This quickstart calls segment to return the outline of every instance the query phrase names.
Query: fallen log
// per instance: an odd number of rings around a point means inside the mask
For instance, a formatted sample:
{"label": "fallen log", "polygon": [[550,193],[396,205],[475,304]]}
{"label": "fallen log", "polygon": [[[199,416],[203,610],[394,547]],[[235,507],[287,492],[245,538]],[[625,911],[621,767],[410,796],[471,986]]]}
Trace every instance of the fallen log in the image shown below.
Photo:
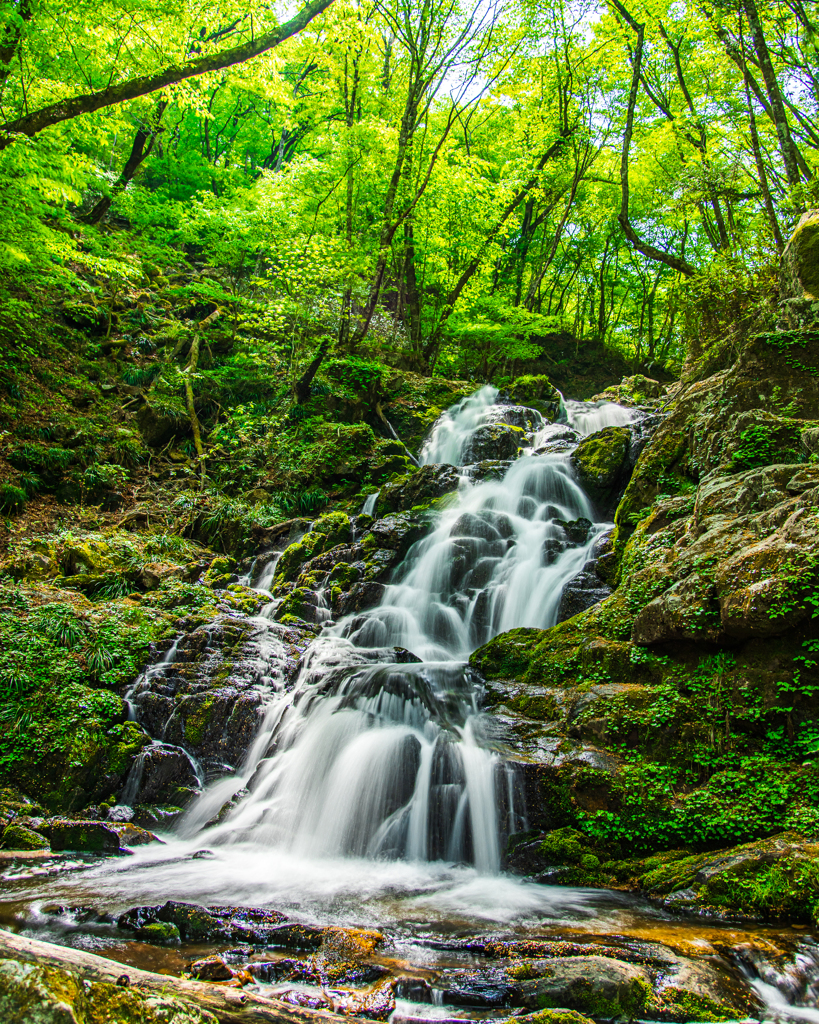
{"label": "fallen log", "polygon": [[294,1006],[240,989],[175,977],[142,970],[97,955],[51,943],[24,937],[0,928],[0,960],[10,959],[45,967],[52,967],[80,976],[83,980],[130,986],[146,994],[176,998],[213,1013],[222,1024],[255,1024],[265,1022],[274,1024],[372,1024],[353,1017],[341,1016],[330,1012]]}

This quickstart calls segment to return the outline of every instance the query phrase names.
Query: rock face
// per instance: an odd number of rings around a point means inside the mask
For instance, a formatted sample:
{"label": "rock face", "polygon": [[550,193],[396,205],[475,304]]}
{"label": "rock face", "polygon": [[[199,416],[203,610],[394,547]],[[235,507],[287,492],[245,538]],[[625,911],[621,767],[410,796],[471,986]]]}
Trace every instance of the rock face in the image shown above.
{"label": "rock face", "polygon": [[[661,400],[667,413],[649,440],[629,437],[623,428],[609,428],[583,441],[574,458],[579,476],[590,489],[626,487],[615,513],[615,532],[598,550],[594,573],[614,592],[585,611],[572,603],[598,584],[583,574],[568,585],[560,618],[576,613],[549,630],[518,629],[495,638],[470,659],[488,680],[488,702],[508,745],[520,755],[530,820],[546,834],[569,827],[583,837],[593,864],[582,874],[577,863],[556,862],[554,878],[588,884],[636,884],[637,869],[602,870],[602,864],[677,849],[680,861],[791,829],[810,845],[817,833],[817,768],[808,751],[814,751],[819,639],[815,599],[819,568],[819,469],[812,457],[819,434],[819,330],[808,327],[753,336],[731,367],[703,380],[671,386]],[[741,854],[748,888],[728,883],[723,903],[710,891],[711,906],[742,906],[740,892],[762,891],[746,854]],[[681,870],[679,885],[704,902],[706,883]],[[799,886],[799,915],[809,920],[814,903],[812,883]],[[769,852],[764,856],[793,865],[780,873],[799,875],[798,856]],[[705,758],[690,777],[681,766],[691,756]],[[773,903],[757,912],[774,914]],[[655,881],[638,882],[648,891]]]}
{"label": "rock face", "polygon": [[263,667],[283,680],[291,679],[302,652],[313,637],[313,632],[274,623],[264,623],[239,615],[226,614],[179,637],[174,645],[142,674],[129,697],[138,721],[154,736],[163,736],[163,742],[147,748],[135,763],[125,786],[135,787],[128,799],[133,803],[182,805],[200,789],[204,780],[198,777],[188,755],[193,755],[204,768],[205,778],[234,770],[242,761],[260,723],[262,697],[257,687]]}
{"label": "rock face", "polygon": [[803,214],[784,252],[781,264],[779,281],[781,297],[787,299],[806,300],[811,303],[819,303],[819,210],[811,210]]}

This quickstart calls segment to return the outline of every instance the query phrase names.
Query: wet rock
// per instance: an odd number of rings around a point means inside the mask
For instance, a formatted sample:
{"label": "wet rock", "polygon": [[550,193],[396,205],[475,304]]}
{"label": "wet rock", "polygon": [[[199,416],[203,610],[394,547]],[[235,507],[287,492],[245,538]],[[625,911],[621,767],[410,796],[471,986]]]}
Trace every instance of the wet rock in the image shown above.
{"label": "wet rock", "polygon": [[235,973],[220,957],[209,957],[193,962],[190,969],[192,976],[198,980],[205,981],[226,981],[230,980],[234,977]]}
{"label": "wet rock", "polygon": [[395,1009],[394,981],[388,980],[383,982],[364,993],[356,993],[331,991],[332,1001],[332,1007],[335,1012],[370,1020],[387,1021]]}
{"label": "wet rock", "polygon": [[155,829],[163,830],[172,828],[174,823],[184,814],[183,809],[175,806],[137,805],[133,810],[131,823],[141,828],[151,831]]}
{"label": "wet rock", "polygon": [[147,844],[153,842],[163,842],[158,837],[151,832],[145,829],[130,823],[117,823],[111,822],[109,826],[119,837],[120,846],[124,848],[130,848]]}
{"label": "wet rock", "polygon": [[460,479],[460,473],[455,467],[447,464],[431,464],[423,466],[416,472],[384,486],[381,491],[378,503],[379,510],[394,512],[405,510],[428,503],[450,492],[457,490]]}
{"label": "wet rock", "polygon": [[12,824],[5,829],[2,834],[2,845],[5,850],[29,850],[48,849],[49,841],[44,835],[20,824]]}
{"label": "wet rock", "polygon": [[491,408],[487,415],[493,423],[504,424],[517,427],[528,433],[532,433],[543,425],[543,416],[534,408],[521,405],[507,405],[503,404]]}
{"label": "wet rock", "polygon": [[511,401],[536,410],[548,421],[553,421],[559,417],[562,407],[562,401],[560,393],[545,375],[525,375],[515,379],[510,387],[504,393],[504,397]]}
{"label": "wet rock", "polygon": [[[405,552],[413,542],[422,536],[426,530],[425,525],[416,518],[407,513],[401,513],[387,516],[374,522],[370,528],[370,534],[373,538],[377,548],[391,550],[397,552]],[[362,545],[367,550],[366,537]]]}
{"label": "wet rock", "polygon": [[218,1024],[214,1014],[181,1000],[162,995],[146,994],[133,987],[101,982],[92,982],[72,972],[9,960],[0,960],[0,1018],[7,1024],[73,1024],[87,1021],[138,1022],[142,1024]]}
{"label": "wet rock", "polygon": [[132,775],[126,782],[123,797],[133,804],[168,804],[182,807],[200,792],[200,784],[189,755],[185,750],[168,744],[157,744],[146,749],[138,758],[132,770]]}
{"label": "wet rock", "polygon": [[468,469],[468,474],[471,480],[502,480],[511,465],[511,460],[496,460],[490,459],[471,465]]}
{"label": "wet rock", "polygon": [[295,1006],[311,1009],[324,1010],[332,1010],[332,1004],[326,997],[296,989],[289,990],[277,991],[276,998],[280,1001]]}
{"label": "wet rock", "polygon": [[339,617],[365,610],[379,604],[386,588],[383,584],[375,582],[354,583],[349,592],[339,594],[334,600],[333,607],[334,613]]}
{"label": "wet rock", "polygon": [[[118,925],[125,930],[138,931],[156,922],[166,923],[175,926],[184,941],[194,942],[213,941],[244,942],[254,945],[263,944],[277,945],[285,915],[275,911],[258,908],[207,906],[170,901],[162,905],[132,908],[118,918]],[[315,943],[320,942],[320,936]]]}
{"label": "wet rock", "polygon": [[136,929],[135,936],[139,941],[160,945],[174,945],[179,944],[181,938],[178,926],[169,922],[157,921],[152,921]]}
{"label": "wet rock", "polygon": [[120,842],[119,835],[112,826],[96,821],[57,819],[50,819],[48,826],[51,849],[55,852],[67,850],[74,851],[108,853],[120,851]]}
{"label": "wet rock", "polygon": [[[528,970],[540,974],[537,978],[520,981],[518,990],[520,1003],[530,1008],[547,1007],[565,1007],[598,1017],[624,1017],[630,1020],[643,1012],[652,995],[651,979],[647,971],[639,966],[596,956],[557,958],[534,965],[522,964],[518,973],[525,978]],[[513,968],[509,973],[516,973]]]}
{"label": "wet rock", "polygon": [[594,572],[584,571],[569,579],[564,586],[557,614],[557,622],[562,622],[584,611],[607,598],[612,592],[611,588],[604,584]]}
{"label": "wet rock", "polygon": [[480,463],[490,460],[507,460],[516,458],[519,452],[527,443],[527,434],[522,428],[503,424],[489,424],[476,429],[465,442],[462,454],[464,464]]}
{"label": "wet rock", "polygon": [[571,458],[578,480],[594,502],[604,511],[611,510],[616,504],[617,499],[628,481],[629,467],[629,452],[631,436],[627,427],[611,426],[586,437],[574,451]]}
{"label": "wet rock", "polygon": [[568,521],[560,520],[555,520],[556,524],[562,526],[570,543],[577,545],[584,545],[588,539],[593,524],[587,519],[582,517],[575,520]]}

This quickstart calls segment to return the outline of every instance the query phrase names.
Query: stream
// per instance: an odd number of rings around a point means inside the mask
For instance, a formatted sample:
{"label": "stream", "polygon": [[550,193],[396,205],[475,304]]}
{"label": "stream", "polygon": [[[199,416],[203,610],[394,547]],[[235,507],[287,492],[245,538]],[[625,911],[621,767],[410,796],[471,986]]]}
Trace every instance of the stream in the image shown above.
{"label": "stream", "polygon": [[[145,968],[178,974],[195,958],[226,948],[216,942],[161,947],[123,936],[114,919],[129,907],[173,901],[272,908],[304,924],[379,929],[388,939],[377,961],[397,982],[392,1021],[498,1018],[525,1012],[486,981],[457,989],[450,978],[494,970],[477,939],[558,941],[620,948],[632,957],[659,944],[680,956],[721,962],[725,978],[754,992],[759,1018],[819,1021],[813,978],[819,977],[819,955],[811,937],[787,928],[756,928],[676,917],[635,897],[606,891],[535,884],[502,872],[507,837],[527,828],[527,811],[518,780],[491,718],[481,712],[482,679],[468,667],[469,653],[502,631],[521,626],[548,627],[558,622],[565,584],[582,572],[609,528],[575,479],[569,456],[582,438],[610,425],[636,425],[640,414],[610,403],[566,402],[561,423],[547,424],[535,410],[499,404],[497,390],[487,386],[440,417],[419,456],[420,464],[451,463],[462,472],[457,499],[445,505],[428,533],[412,546],[376,606],[334,622],[327,607],[320,633],[303,654],[295,682],[286,681],[286,649],[271,593],[275,558],[242,581],[271,598],[251,624],[257,687],[263,698],[261,724],[237,773],[211,779],[195,761],[191,770],[207,785],[170,832],[124,859],[69,855],[7,866],[0,882],[0,916],[4,925],[34,936],[79,946]],[[491,425],[515,426],[526,433],[526,448],[500,475],[476,477],[482,439]],[[175,644],[137,679],[128,696],[138,720],[140,687],[175,669]],[[271,984],[260,989],[318,999],[319,987]],[[137,766],[119,802],[128,805],[141,785]],[[378,516],[378,495],[368,497],[363,513]]]}

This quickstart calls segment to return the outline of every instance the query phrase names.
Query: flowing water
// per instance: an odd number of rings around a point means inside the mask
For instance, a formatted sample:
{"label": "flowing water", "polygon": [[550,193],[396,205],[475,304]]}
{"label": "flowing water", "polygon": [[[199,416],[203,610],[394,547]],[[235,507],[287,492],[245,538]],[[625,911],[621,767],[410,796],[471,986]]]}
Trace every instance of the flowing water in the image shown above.
{"label": "flowing water", "polygon": [[[606,527],[573,475],[569,454],[583,436],[607,426],[630,424],[636,414],[611,403],[565,403],[560,424],[546,424],[530,409],[524,419],[528,446],[499,479],[476,479],[467,462],[475,432],[520,414],[497,404],[498,392],[488,386],[442,415],[421,453],[421,463],[448,462],[463,467],[458,498],[442,511],[426,535],[412,547],[377,607],[325,627],[305,653],[295,683],[286,683],[286,650],[273,599],[252,623],[256,678],[266,699],[262,723],[239,772],[211,782],[162,844],[142,848],[125,860],[77,864],[81,871],[23,869],[5,878],[5,898],[13,908],[47,899],[117,908],[176,899],[207,903],[269,905],[306,921],[393,927],[415,937],[430,930],[505,929],[524,934],[553,930],[640,933],[668,927],[664,914],[618,894],[528,883],[501,873],[506,835],[526,828],[526,815],[514,772],[481,709],[481,681],[466,663],[470,652],[500,632],[519,626],[548,627],[557,621],[564,584],[582,570]],[[276,559],[260,559],[242,581],[266,593],[272,584]],[[173,664],[176,645],[158,662],[148,667],[127,696]],[[772,1005],[771,985],[757,969],[754,984],[762,1001]],[[139,765],[126,784],[125,802],[139,790]],[[233,806],[217,825],[211,819],[232,799]],[[378,495],[369,496],[366,511],[376,511]]]}

